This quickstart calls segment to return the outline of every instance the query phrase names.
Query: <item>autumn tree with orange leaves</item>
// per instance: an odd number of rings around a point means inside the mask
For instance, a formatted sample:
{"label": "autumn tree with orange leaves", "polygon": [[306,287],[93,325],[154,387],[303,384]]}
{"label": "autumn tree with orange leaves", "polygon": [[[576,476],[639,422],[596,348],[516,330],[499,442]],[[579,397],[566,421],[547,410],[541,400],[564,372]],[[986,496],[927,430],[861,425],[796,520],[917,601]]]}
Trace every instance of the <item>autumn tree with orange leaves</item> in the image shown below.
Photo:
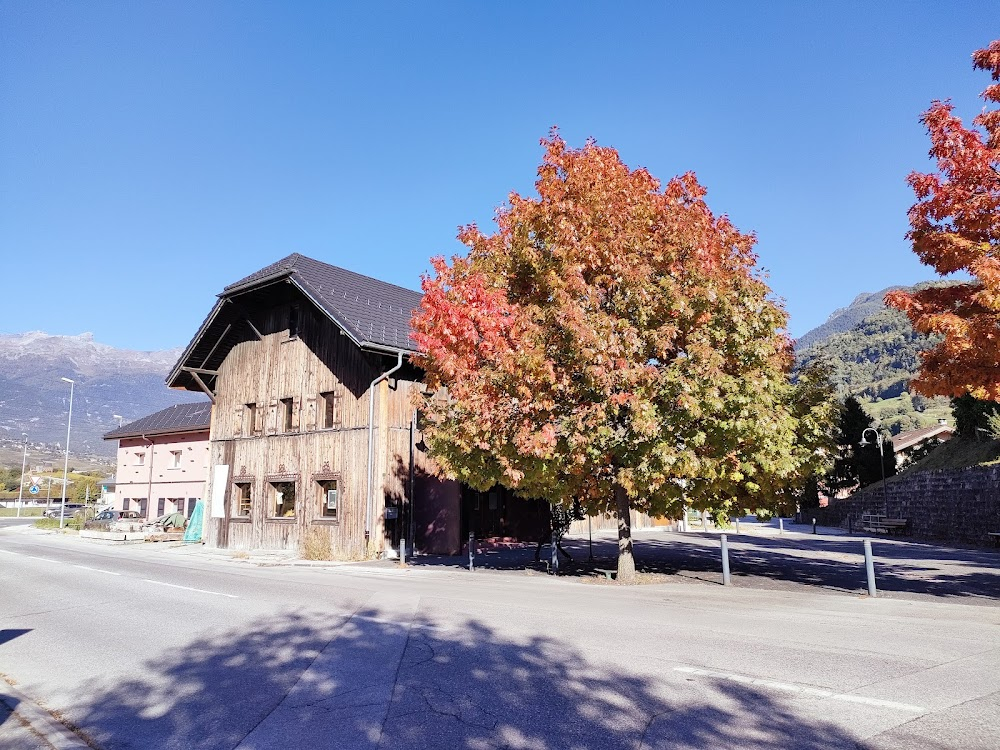
{"label": "autumn tree with orange leaves", "polygon": [[615,150],[588,142],[581,150],[570,149],[555,131],[542,142],[545,152],[536,183],[538,198],[513,194],[497,214],[498,232],[487,236],[472,224],[459,231],[468,256],[433,260],[434,274],[423,279],[424,299],[412,322],[430,392],[418,404],[425,417],[424,439],[445,474],[482,490],[499,482],[523,495],[566,504],[578,499],[590,513],[616,512],[619,528],[618,580],[627,582],[635,576],[629,509],[676,517],[682,504],[722,511],[768,506],[816,467],[818,444],[830,436],[834,408],[829,387],[809,375],[795,388],[787,378],[792,361],[790,342],[782,332],[787,317],[755,268],[754,236],[739,232],[725,216],[714,216],[693,173],[672,180],[664,187],[644,169],[629,170]]}
{"label": "autumn tree with orange leaves", "polygon": [[[907,180],[917,195],[917,203],[908,211],[911,229],[907,235],[921,261],[943,275],[964,271],[972,275],[973,281],[942,287],[933,287],[910,293],[898,291],[886,295],[886,303],[906,313],[916,331],[944,336],[940,343],[923,353],[919,374],[911,383],[913,389],[925,395],[973,396],[985,400],[1000,401],[1000,109],[987,109],[973,119],[973,128],[965,127],[949,102],[935,101],[922,118],[932,143],[930,153],[937,163],[937,174],[912,173]],[[991,72],[994,83],[986,88],[982,97],[989,103],[1000,104],[1000,39],[973,54],[973,68]]]}

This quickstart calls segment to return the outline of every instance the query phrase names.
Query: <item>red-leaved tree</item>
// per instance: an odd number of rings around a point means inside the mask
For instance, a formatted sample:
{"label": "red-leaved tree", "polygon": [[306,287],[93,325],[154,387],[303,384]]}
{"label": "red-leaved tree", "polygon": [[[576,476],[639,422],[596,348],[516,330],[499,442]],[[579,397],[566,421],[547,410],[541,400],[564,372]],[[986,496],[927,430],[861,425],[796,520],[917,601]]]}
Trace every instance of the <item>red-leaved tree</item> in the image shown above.
{"label": "red-leaved tree", "polygon": [[564,504],[579,499],[592,514],[613,509],[619,520],[619,581],[634,578],[629,509],[676,516],[682,503],[722,511],[766,506],[812,467],[833,417],[829,389],[808,377],[798,389],[790,386],[791,346],[782,331],[787,318],[755,268],[754,236],[739,232],[725,216],[715,217],[704,201],[705,191],[691,173],[672,180],[664,187],[644,169],[629,170],[615,150],[591,143],[571,150],[553,130],[537,175],[537,198],[511,194],[508,205],[497,211],[497,232],[486,236],[475,226],[463,227],[458,237],[469,248],[468,256],[433,260],[434,275],[423,279],[424,299],[412,322],[431,393],[418,404],[425,416],[425,441],[445,473],[481,490],[500,483],[525,495]]}
{"label": "red-leaved tree", "polygon": [[[919,374],[912,382],[913,389],[923,394],[959,396],[967,393],[981,399],[1000,400],[1000,109],[985,110],[974,119],[972,128],[965,127],[949,102],[935,101],[921,119],[927,128],[932,146],[930,152],[939,167],[935,174],[912,173],[908,179],[919,200],[909,211],[911,229],[907,235],[921,261],[943,275],[965,270],[974,277],[971,282],[910,292],[897,291],[886,295],[886,303],[906,313],[917,332],[942,335],[940,343],[923,353]],[[982,92],[986,102],[1000,104],[1000,39],[973,54],[973,68],[990,71],[994,82]]]}

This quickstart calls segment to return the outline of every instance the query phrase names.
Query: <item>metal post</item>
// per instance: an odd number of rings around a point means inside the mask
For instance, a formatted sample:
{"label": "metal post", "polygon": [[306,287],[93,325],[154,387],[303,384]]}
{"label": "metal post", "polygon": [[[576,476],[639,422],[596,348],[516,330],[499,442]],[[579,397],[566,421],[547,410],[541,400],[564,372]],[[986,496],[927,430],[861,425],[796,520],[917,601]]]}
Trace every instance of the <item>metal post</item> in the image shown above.
{"label": "metal post", "polygon": [[24,450],[22,464],[21,480],[19,488],[19,492],[16,516],[19,518],[21,514],[21,510],[23,503],[23,492],[24,478],[26,463],[27,434],[23,433],[24,441]]}
{"label": "metal post", "polygon": [[784,530],[783,523],[783,518],[779,517],[779,534],[783,534]]}
{"label": "metal post", "polygon": [[469,566],[470,572],[474,571],[475,542],[474,532],[469,531],[468,540]]}
{"label": "metal post", "polygon": [[812,532],[813,534],[817,534],[817,523],[816,518],[812,518]]}
{"label": "metal post", "polygon": [[736,534],[740,536],[740,519],[737,517],[735,520]]}
{"label": "metal post", "polygon": [[866,570],[869,596],[875,597],[877,593],[873,563],[871,543],[869,539],[864,539],[864,546],[865,564]]}
{"label": "metal post", "polygon": [[71,387],[67,424],[67,433],[65,451],[63,486],[60,515],[60,529],[64,528],[65,520],[65,510],[66,494],[68,482],[68,461],[70,432],[72,416],[73,396],[75,382],[71,379],[63,377],[62,381],[70,383]]}
{"label": "metal post", "polygon": [[592,516],[588,513],[588,526],[589,548],[589,552],[588,561],[593,563],[592,538]]}
{"label": "metal post", "polygon": [[724,533],[721,537],[722,566],[723,574],[723,585],[731,585],[731,581],[729,559],[729,554],[727,541],[727,537]]}
{"label": "metal post", "polygon": [[848,528],[849,534],[853,534],[853,517],[849,514],[847,518],[848,524]]}
{"label": "metal post", "polygon": [[404,535],[400,540],[400,548],[399,552],[400,564],[405,564],[406,558],[406,539]]}
{"label": "metal post", "polygon": [[554,575],[558,575],[559,560],[558,559],[558,546],[559,540],[557,531],[554,528],[550,536],[551,558],[550,572]]}

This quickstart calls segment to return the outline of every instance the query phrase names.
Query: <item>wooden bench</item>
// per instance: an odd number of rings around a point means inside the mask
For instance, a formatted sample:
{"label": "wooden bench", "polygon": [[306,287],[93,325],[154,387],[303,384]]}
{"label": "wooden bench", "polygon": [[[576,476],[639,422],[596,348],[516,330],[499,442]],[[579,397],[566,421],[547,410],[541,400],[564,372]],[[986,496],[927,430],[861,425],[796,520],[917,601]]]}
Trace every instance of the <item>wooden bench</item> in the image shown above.
{"label": "wooden bench", "polygon": [[863,514],[861,521],[861,528],[865,531],[873,533],[881,533],[890,534],[904,531],[909,523],[908,519],[898,518],[889,518],[883,515],[871,514]]}

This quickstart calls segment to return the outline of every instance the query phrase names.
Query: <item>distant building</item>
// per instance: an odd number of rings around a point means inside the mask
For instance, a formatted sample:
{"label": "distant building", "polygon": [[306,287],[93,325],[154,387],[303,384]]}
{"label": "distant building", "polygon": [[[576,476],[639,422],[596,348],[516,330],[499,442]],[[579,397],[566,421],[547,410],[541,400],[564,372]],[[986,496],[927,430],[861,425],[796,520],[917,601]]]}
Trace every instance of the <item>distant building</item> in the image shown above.
{"label": "distant building", "polygon": [[920,458],[936,446],[951,439],[954,434],[954,429],[943,419],[939,419],[938,424],[900,433],[891,439],[896,458],[897,467],[902,467]]}
{"label": "distant building", "polygon": [[124,510],[138,510],[143,517],[151,520],[170,512],[178,512],[190,517],[196,502],[204,497],[209,465],[209,437],[212,403],[202,402],[172,406],[124,425],[104,435],[104,440],[118,440],[117,467],[113,496],[114,508]]}

